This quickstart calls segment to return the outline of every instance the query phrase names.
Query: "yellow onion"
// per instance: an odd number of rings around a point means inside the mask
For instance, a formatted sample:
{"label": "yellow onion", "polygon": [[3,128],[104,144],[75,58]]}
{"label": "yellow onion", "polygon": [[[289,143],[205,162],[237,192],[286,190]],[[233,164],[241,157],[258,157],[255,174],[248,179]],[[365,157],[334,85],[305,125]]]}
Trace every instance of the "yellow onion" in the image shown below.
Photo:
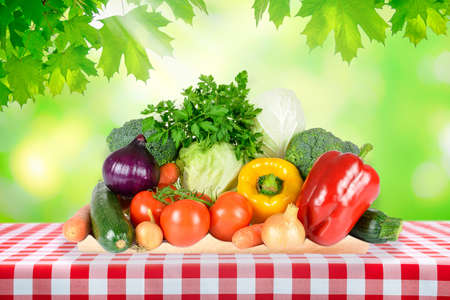
{"label": "yellow onion", "polygon": [[277,251],[283,251],[297,248],[303,244],[305,239],[305,231],[303,225],[297,218],[298,208],[293,204],[289,204],[284,213],[275,214],[266,219],[263,225],[262,231],[261,233],[262,239],[265,245],[272,250]]}

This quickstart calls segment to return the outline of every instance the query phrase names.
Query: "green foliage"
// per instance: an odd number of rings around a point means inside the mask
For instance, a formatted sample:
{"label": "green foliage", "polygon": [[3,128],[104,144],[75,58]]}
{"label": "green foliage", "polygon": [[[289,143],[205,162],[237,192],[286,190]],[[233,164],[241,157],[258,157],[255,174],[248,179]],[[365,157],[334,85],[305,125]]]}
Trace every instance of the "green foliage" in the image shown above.
{"label": "green foliage", "polygon": [[143,37],[151,39],[153,49],[162,54],[170,54],[172,50],[170,43],[171,37],[158,29],[167,25],[170,22],[159,13],[147,12],[146,6],[139,6],[123,16],[114,16],[102,20],[103,26],[99,31],[103,49],[98,66],[104,71],[105,76],[111,78],[114,73],[118,72],[122,55],[124,56],[125,64],[129,74],[133,74],[138,79],[145,81],[149,78],[148,70],[152,67],[146,53],[143,45],[144,41]]}
{"label": "green foliage", "polygon": [[[137,80],[146,81],[149,77],[149,70],[152,66],[145,49],[150,49],[161,55],[168,55],[172,54],[171,37],[161,30],[172,21],[157,12],[163,4],[171,9],[174,18],[183,20],[186,24],[191,24],[196,10],[208,14],[205,0],[126,0],[137,7],[123,15],[112,16],[101,20],[103,26],[99,29],[92,26],[93,16],[99,12],[110,0],[0,0],[0,110],[9,103],[15,101],[22,105],[29,100],[35,100],[36,96],[47,93],[54,95],[60,94],[66,85],[73,92],[84,93],[90,76],[98,76],[98,68],[108,79],[118,72],[122,57],[128,74],[134,75]],[[427,37],[428,28],[438,35],[446,35],[450,12],[450,0],[303,0],[299,11],[293,16],[310,18],[302,33],[307,37],[307,43],[311,49],[322,45],[333,30],[336,52],[341,54],[343,60],[350,62],[357,54],[358,49],[363,47],[361,34],[365,34],[371,40],[384,43],[388,29],[394,34],[402,32],[405,38],[415,45]],[[278,28],[290,15],[291,0],[254,0],[253,5],[255,21],[257,25],[267,10],[269,19]],[[393,11],[392,17],[387,24],[377,10],[389,6]],[[98,63],[88,56],[93,48],[102,52]]]}
{"label": "green foliage", "polygon": [[192,20],[194,16],[194,7],[196,7],[200,10],[207,14],[208,13],[207,9],[206,4],[203,0],[132,0],[128,2],[132,2],[136,4],[140,4],[142,2],[150,4],[154,10],[158,9],[164,2],[169,6],[172,12],[176,19],[181,19],[188,24],[192,24]]}
{"label": "green foliage", "polygon": [[306,179],[314,163],[323,153],[334,150],[353,153],[359,155],[361,150],[354,144],[348,141],[343,141],[329,132],[321,128],[313,128],[301,132],[293,136],[288,146],[285,159],[294,164],[298,169],[303,179]]}
{"label": "green foliage", "polygon": [[390,4],[396,11],[390,20],[392,24],[392,32],[396,33],[402,30],[406,26],[404,36],[416,45],[422,40],[427,37],[427,26],[436,34],[446,34],[446,26],[448,21],[448,17],[450,12],[448,9],[450,1],[444,0],[440,1],[432,0],[391,0]]}
{"label": "green foliage", "polygon": [[270,21],[274,23],[277,28],[282,24],[283,20],[286,16],[290,16],[290,0],[255,0],[253,5],[255,16],[256,23],[257,25],[268,6],[269,8]]}
{"label": "green foliage", "polygon": [[[217,85],[212,76],[201,75],[197,88],[189,87],[183,91],[184,100],[180,108],[177,108],[174,101],[170,100],[160,102],[156,105],[151,104],[142,113],[150,116],[143,120],[143,130],[154,129],[160,132],[149,138],[150,142],[161,140],[165,142],[169,137],[173,139],[177,147],[181,146],[186,147],[195,142],[199,142],[205,150],[214,145],[223,142],[231,144],[234,148],[238,160],[242,158],[246,160],[255,157],[256,154],[261,152],[262,141],[261,140],[262,134],[254,132],[255,117],[262,111],[248,102],[247,97],[249,90],[247,86],[248,79],[246,71],[242,71],[235,77],[235,83]],[[160,118],[154,118],[155,112]]]}
{"label": "green foliage", "polygon": [[25,104],[28,99],[30,98],[34,100],[34,95],[39,94],[44,90],[42,69],[41,68],[41,63],[30,55],[28,55],[22,58],[18,58],[13,54],[6,63],[5,66],[5,70],[8,75],[8,83],[15,100],[21,104]]}
{"label": "green foliage", "polygon": [[[446,34],[446,28],[449,21],[450,11],[450,0],[391,0],[386,2],[382,0],[301,0],[301,7],[296,16],[305,17],[311,17],[302,33],[307,36],[307,44],[312,49],[323,44],[332,30],[334,32],[335,46],[336,53],[340,53],[343,60],[349,62],[356,57],[358,49],[363,47],[361,40],[361,33],[364,32],[368,38],[384,44],[386,37],[386,30],[390,29],[393,34],[404,31],[404,36],[415,45],[427,37],[427,27],[437,34]],[[285,16],[289,16],[290,0],[255,0],[253,6],[257,25],[269,5],[269,18],[277,28],[281,25]],[[389,24],[383,20],[377,10],[385,7],[393,8],[394,12]]]}
{"label": "green foliage", "polygon": [[[54,95],[59,95],[67,84],[71,92],[84,93],[90,76],[98,76],[97,69],[101,69],[107,78],[111,78],[118,70],[123,56],[128,74],[132,74],[139,80],[146,81],[149,77],[149,69],[152,67],[145,49],[149,48],[161,55],[170,55],[172,51],[170,43],[172,38],[160,30],[171,22],[155,10],[164,1],[152,0],[139,1],[133,0],[128,1],[139,6],[122,16],[112,16],[101,20],[103,27],[97,29],[91,25],[94,14],[98,13],[109,0],[22,0],[10,1],[0,0],[0,110],[14,100],[22,105],[28,101],[48,92]],[[166,0],[176,18],[180,18],[191,24],[195,7],[206,13],[206,5],[203,0]],[[98,62],[88,57],[91,49],[101,49],[101,55]],[[149,8],[148,4],[152,5],[153,11]]]}
{"label": "green foliage", "polygon": [[310,21],[305,28],[303,34],[307,36],[307,42],[311,49],[323,44],[328,35],[332,30],[334,31],[336,52],[341,53],[343,60],[349,61],[356,56],[357,48],[362,48],[361,36],[358,27],[359,25],[371,40],[374,39],[379,42],[383,42],[386,38],[385,31],[388,26],[384,20],[379,16],[375,10],[375,4],[373,0],[304,0],[298,15],[303,17],[312,16]]}

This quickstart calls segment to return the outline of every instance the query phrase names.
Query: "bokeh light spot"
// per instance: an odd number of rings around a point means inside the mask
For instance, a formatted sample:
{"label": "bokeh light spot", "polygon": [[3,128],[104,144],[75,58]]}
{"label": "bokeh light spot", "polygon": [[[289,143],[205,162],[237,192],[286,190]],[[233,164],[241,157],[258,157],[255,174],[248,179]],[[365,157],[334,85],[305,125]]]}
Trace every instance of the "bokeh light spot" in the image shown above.
{"label": "bokeh light spot", "polygon": [[443,153],[443,159],[442,157],[443,162],[443,166],[447,172],[447,176],[450,177],[450,123],[448,123],[441,132],[439,136],[439,142],[441,149]]}
{"label": "bokeh light spot", "polygon": [[61,120],[54,118],[44,116],[36,120],[27,135],[20,144],[16,147],[12,153],[10,162],[12,173],[18,184],[24,188],[30,194],[42,200],[48,200],[57,195],[64,187],[62,186],[65,173],[73,171],[77,166],[76,159],[81,155],[89,155],[83,152],[88,135],[89,130],[82,120],[80,116],[73,115]]}
{"label": "bokeh light spot", "polygon": [[418,166],[415,170],[412,177],[412,188],[416,196],[420,198],[434,198],[440,196],[441,194],[447,186],[448,182],[448,177],[443,167],[436,164],[432,162],[425,162]]}
{"label": "bokeh light spot", "polygon": [[450,52],[446,51],[437,57],[434,63],[434,70],[433,70],[435,78],[440,81],[450,84]]}
{"label": "bokeh light spot", "polygon": [[33,176],[38,178],[41,177],[45,176],[45,165],[43,160],[39,157],[31,155],[27,159],[29,167],[30,174]]}
{"label": "bokeh light spot", "polygon": [[11,163],[14,176],[20,185],[31,194],[43,199],[47,199],[53,196],[58,192],[58,188],[60,184],[59,175],[60,173],[49,156],[42,152],[41,150],[31,146],[31,145],[24,142],[13,155]]}

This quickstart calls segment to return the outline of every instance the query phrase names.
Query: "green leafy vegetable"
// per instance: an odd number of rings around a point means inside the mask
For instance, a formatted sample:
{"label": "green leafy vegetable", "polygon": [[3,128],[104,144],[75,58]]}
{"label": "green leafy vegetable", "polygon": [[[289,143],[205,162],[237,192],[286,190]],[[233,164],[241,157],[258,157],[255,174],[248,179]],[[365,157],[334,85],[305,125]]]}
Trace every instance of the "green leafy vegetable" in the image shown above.
{"label": "green leafy vegetable", "polygon": [[183,187],[190,191],[203,193],[214,199],[223,192],[234,188],[237,184],[237,177],[244,161],[236,159],[232,145],[225,143],[216,144],[206,150],[198,143],[192,143],[189,147],[181,149],[177,163],[181,171],[181,182]]}
{"label": "green leafy vegetable", "polygon": [[[201,75],[197,88],[189,87],[183,91],[184,100],[180,108],[177,108],[174,101],[170,100],[160,102],[156,105],[151,104],[142,113],[150,116],[143,121],[144,130],[155,128],[159,133],[149,138],[152,141],[161,140],[166,141],[170,136],[177,146],[187,147],[197,141],[206,150],[214,145],[223,142],[231,144],[234,148],[237,159],[248,160],[261,152],[262,141],[261,140],[262,134],[254,131],[256,116],[262,111],[247,100],[248,91],[247,84],[247,71],[242,71],[235,77],[235,83],[217,85],[212,76]],[[160,118],[155,118],[154,113]]]}
{"label": "green leafy vegetable", "polygon": [[314,163],[323,153],[333,150],[344,152],[349,152],[358,155],[360,154],[360,149],[354,144],[348,141],[343,141],[329,132],[321,128],[315,128],[311,129],[308,129],[293,136],[286,151],[285,159],[294,164],[298,168],[303,179],[306,179]]}
{"label": "green leafy vegetable", "polygon": [[172,139],[170,137],[165,144],[159,140],[153,141],[149,141],[149,138],[157,133],[157,131],[153,129],[147,130],[143,133],[142,126],[142,119],[137,119],[135,120],[131,120],[123,124],[123,126],[119,128],[114,128],[108,136],[106,140],[110,151],[113,152],[128,145],[131,141],[135,139],[137,135],[142,134],[146,137],[147,141],[146,147],[160,166],[165,164],[174,160],[177,154],[177,149]]}
{"label": "green leafy vegetable", "polygon": [[265,92],[254,99],[253,103],[262,109],[262,112],[257,116],[258,130],[260,129],[263,134],[263,146],[262,148],[264,156],[284,158],[287,146],[293,135],[305,129],[305,119],[303,110],[300,101],[292,90],[282,89],[274,89]]}

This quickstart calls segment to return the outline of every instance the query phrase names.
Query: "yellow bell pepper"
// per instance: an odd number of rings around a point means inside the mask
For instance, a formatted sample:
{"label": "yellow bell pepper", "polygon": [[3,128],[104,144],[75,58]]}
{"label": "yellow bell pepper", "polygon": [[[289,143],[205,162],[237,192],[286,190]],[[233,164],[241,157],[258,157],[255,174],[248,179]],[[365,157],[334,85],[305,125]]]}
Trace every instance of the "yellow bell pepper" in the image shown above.
{"label": "yellow bell pepper", "polygon": [[301,189],[303,181],[296,167],[291,163],[285,160],[278,158],[258,158],[251,161],[244,166],[239,173],[237,191],[249,200],[253,208],[253,223],[259,223],[264,222],[266,218],[274,214],[284,212],[288,204],[295,201]]}

